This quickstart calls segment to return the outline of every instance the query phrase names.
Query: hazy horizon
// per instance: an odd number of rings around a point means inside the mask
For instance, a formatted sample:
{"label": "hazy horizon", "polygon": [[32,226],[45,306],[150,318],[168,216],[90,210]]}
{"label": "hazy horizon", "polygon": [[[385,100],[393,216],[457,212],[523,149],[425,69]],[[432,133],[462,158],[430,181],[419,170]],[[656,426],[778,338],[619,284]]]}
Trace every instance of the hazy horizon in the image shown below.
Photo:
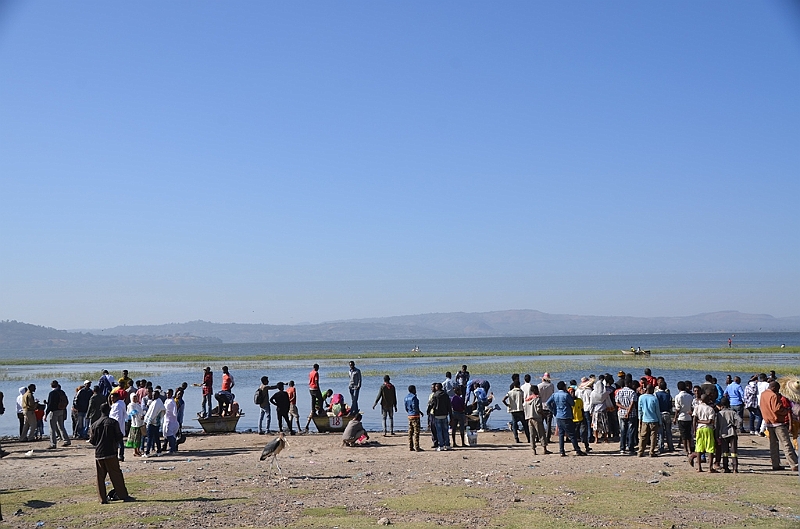
{"label": "hazy horizon", "polygon": [[249,0],[224,4],[202,0],[191,3],[0,3],[0,290],[0,317],[64,330],[196,321],[290,324],[454,312],[485,312],[531,307],[549,314],[641,316],[690,315],[730,310],[781,317],[800,316],[800,219],[795,212],[800,189],[800,26],[783,3],[529,3],[262,3]]}

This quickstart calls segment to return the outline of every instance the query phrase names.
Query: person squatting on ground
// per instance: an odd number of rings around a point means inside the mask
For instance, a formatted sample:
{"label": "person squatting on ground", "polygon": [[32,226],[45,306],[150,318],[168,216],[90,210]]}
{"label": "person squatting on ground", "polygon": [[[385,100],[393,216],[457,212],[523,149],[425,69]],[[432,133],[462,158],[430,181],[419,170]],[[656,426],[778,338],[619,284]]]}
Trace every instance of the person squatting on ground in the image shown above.
{"label": "person squatting on ground", "polygon": [[362,416],[359,412],[346,426],[342,436],[342,445],[350,447],[361,446],[368,444],[369,436],[362,424]]}
{"label": "person squatting on ground", "polygon": [[384,382],[379,391],[372,408],[374,409],[380,402],[383,422],[383,434],[387,437],[387,418],[388,420],[388,431],[395,436],[393,415],[397,410],[397,400],[395,387],[391,384],[389,374],[383,377]]}
{"label": "person squatting on ground", "polygon": [[416,394],[416,388],[413,384],[408,387],[408,394],[404,400],[404,404],[409,423],[408,433],[409,447],[410,451],[414,451],[421,452],[422,450],[419,443],[421,426],[421,413],[419,400]]}

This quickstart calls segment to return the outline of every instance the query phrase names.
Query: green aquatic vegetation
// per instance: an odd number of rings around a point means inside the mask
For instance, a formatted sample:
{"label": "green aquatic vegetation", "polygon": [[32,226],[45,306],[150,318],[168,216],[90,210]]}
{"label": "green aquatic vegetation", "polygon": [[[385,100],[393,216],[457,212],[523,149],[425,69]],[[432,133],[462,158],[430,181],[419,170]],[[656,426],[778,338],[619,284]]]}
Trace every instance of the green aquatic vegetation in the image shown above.
{"label": "green aquatic vegetation", "polygon": [[[653,369],[672,370],[705,370],[717,372],[744,373],[752,373],[767,372],[771,369],[775,369],[775,365],[768,363],[758,363],[733,356],[717,356],[705,354],[700,354],[689,357],[669,358],[660,358],[656,356],[646,357],[627,357],[621,356],[613,360],[604,358],[598,359],[595,364],[615,369],[619,368],[632,370],[637,369],[642,370],[646,367]],[[795,375],[800,374],[800,365],[781,365],[779,369],[781,375]]]}
{"label": "green aquatic vegetation", "polygon": [[[403,352],[372,351],[346,354],[321,351],[313,353],[245,355],[239,356],[224,350],[211,354],[179,354],[157,353],[135,357],[136,363],[179,363],[201,369],[210,363],[218,363],[224,360],[229,366],[242,368],[251,367],[263,367],[263,362],[282,361],[290,361],[327,362],[339,360],[344,361],[366,359],[384,359],[388,360],[420,358],[437,359],[455,358],[458,364],[469,358],[482,357],[529,357],[534,358],[542,356],[592,356],[609,357],[601,360],[614,365],[624,364],[633,366],[657,361],[660,355],[677,355],[686,356],[685,365],[695,366],[698,358],[712,358],[716,355],[724,354],[739,363],[741,355],[785,355],[800,354],[800,347],[744,347],[701,349],[672,348],[653,350],[651,356],[623,356],[620,350],[594,349],[554,349],[530,351],[489,351]],[[67,358],[16,358],[3,360],[3,364],[8,366],[27,365],[58,365],[80,363],[104,365],[131,363],[131,356],[121,356],[101,358],[76,356]]]}
{"label": "green aquatic vegetation", "polygon": [[[85,372],[55,371],[48,372],[36,372],[34,377],[38,379],[55,380],[59,380],[63,385],[67,382],[74,382],[80,385],[84,380],[97,381],[99,377],[99,371]],[[7,370],[0,370],[0,381],[20,381],[25,382],[30,381],[32,377],[30,373],[16,374],[9,373]],[[143,372],[137,371],[135,376],[150,378],[161,376],[162,372],[148,371]]]}

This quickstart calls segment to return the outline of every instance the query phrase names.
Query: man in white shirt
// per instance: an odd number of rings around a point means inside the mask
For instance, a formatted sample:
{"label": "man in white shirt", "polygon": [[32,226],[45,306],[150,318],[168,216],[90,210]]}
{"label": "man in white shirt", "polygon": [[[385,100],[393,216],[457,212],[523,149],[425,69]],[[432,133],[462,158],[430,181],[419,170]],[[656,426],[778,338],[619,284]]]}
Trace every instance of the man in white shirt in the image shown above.
{"label": "man in white shirt", "polygon": [[[119,425],[123,438],[125,433],[125,425],[127,414],[126,406],[123,400],[121,400],[119,393],[113,392],[110,397],[111,401],[111,407],[109,415],[110,418],[116,420]],[[119,454],[118,459],[120,462],[124,462],[124,441],[120,441],[119,446]]]}
{"label": "man in white shirt", "polygon": [[674,399],[674,408],[676,412],[674,420],[678,426],[680,434],[681,442],[686,454],[694,452],[692,430],[692,408],[693,396],[687,390],[685,382],[680,381],[676,384],[679,392]]}
{"label": "man in white shirt", "polygon": [[455,395],[455,389],[454,391],[455,386],[452,380],[452,374],[448,371],[445,376],[445,379],[442,383],[443,389],[447,394],[450,399]]}

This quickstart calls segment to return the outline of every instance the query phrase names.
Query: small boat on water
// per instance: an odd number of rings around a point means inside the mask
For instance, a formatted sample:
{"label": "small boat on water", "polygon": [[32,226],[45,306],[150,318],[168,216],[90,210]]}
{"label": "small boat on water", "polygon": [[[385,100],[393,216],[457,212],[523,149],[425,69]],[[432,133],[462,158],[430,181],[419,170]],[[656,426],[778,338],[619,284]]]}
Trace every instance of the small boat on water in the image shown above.
{"label": "small boat on water", "polygon": [[650,350],[633,349],[633,348],[629,350],[621,350],[621,353],[624,355],[649,356],[650,356],[651,352]]}
{"label": "small boat on water", "polygon": [[343,432],[348,423],[352,420],[353,416],[314,416],[312,419],[317,429],[320,433],[337,432]]}
{"label": "small boat on water", "polygon": [[204,433],[226,433],[235,432],[239,419],[243,414],[232,416],[226,416],[222,417],[217,415],[213,415],[208,418],[196,418],[203,429]]}
{"label": "small boat on water", "polygon": [[415,345],[414,348],[412,348],[411,352],[421,352],[421,348],[417,345]]}

